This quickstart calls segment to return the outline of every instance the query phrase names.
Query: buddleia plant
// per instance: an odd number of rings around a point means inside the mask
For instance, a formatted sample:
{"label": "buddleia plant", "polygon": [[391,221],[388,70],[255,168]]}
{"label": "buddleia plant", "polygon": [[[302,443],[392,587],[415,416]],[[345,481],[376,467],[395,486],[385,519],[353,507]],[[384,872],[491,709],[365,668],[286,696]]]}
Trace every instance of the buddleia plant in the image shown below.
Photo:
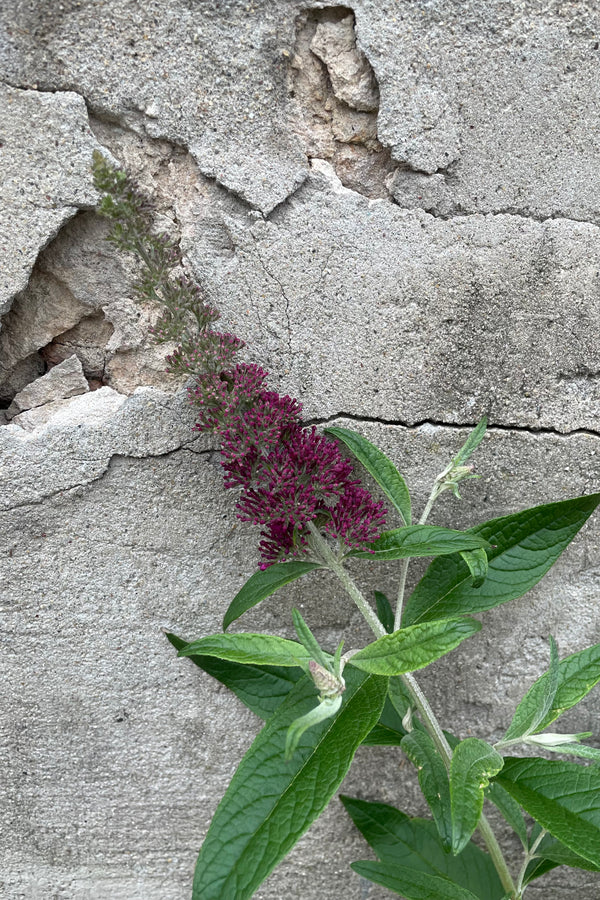
{"label": "buddleia plant", "polygon": [[[200,851],[193,880],[192,900],[247,900],[335,796],[359,746],[398,746],[415,768],[431,817],[415,818],[389,804],[342,797],[344,807],[377,859],[354,862],[354,871],[408,900],[521,900],[530,884],[558,865],[600,872],[600,751],[587,742],[591,733],[561,733],[557,719],[587,696],[600,679],[600,643],[561,659],[556,639],[548,637],[548,670],[526,690],[503,737],[494,743],[482,734],[459,740],[438,721],[415,675],[479,632],[486,622],[473,617],[523,596],[542,579],[599,504],[600,494],[560,500],[458,530],[429,524],[435,501],[446,490],[457,496],[474,475],[469,460],[485,436],[486,420],[481,420],[435,480],[423,510],[415,516],[406,479],[384,453],[356,431],[334,426],[321,433],[303,422],[300,402],[269,389],[267,371],[238,360],[244,344],[237,336],[214,329],[219,316],[195,282],[172,275],[182,264],[176,243],[155,231],[152,206],[127,177],[97,154],[94,164],[95,185],[103,196],[98,211],[112,222],[109,241],[136,257],[141,274],[132,292],[160,309],[155,338],[177,345],[166,361],[170,371],[186,375],[189,399],[196,411],[196,430],[214,434],[220,448],[224,489],[234,491],[237,516],[260,529],[255,573],[224,607],[223,631],[189,640],[167,634],[178,653],[227,687],[265,723],[241,762],[215,814]],[[302,579],[312,593],[315,571],[327,571],[364,618],[374,638],[364,647],[346,647],[341,632],[336,646],[321,646],[299,611],[292,612],[295,641],[273,634],[229,632],[228,627],[289,583]],[[392,600],[377,590],[371,601],[347,566],[356,572],[360,562],[398,564],[398,588]],[[523,845],[520,865],[510,867],[484,809],[493,804]],[[417,557],[432,560],[409,597],[404,596],[410,562]]]}

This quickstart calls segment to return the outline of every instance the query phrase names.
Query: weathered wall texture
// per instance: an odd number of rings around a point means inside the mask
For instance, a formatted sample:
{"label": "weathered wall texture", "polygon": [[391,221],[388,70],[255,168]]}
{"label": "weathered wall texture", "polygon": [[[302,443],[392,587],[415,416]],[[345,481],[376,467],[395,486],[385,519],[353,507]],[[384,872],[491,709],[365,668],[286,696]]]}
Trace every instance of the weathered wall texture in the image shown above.
{"label": "weathered wall texture", "polygon": [[[464,525],[530,505],[598,489],[600,470],[600,192],[600,26],[597,2],[356,0],[351,8],[299,0],[60,0],[3,0],[0,12],[0,580],[3,708],[0,719],[2,852],[0,895],[13,900],[181,900],[189,895],[195,855],[220,795],[258,725],[227,693],[173,654],[160,632],[165,625],[190,638],[219,629],[223,610],[256,563],[255,533],[237,522],[209,441],[196,436],[181,384],[164,376],[162,357],[147,336],[154,311],[132,303],[129,264],[106,244],[90,175],[91,151],[101,146],[124,164],[156,198],[162,226],[180,239],[186,264],[248,347],[246,356],[270,369],[273,386],[299,397],[313,422],[345,421],[382,445],[405,471],[418,505],[432,479],[484,412],[492,425],[476,460],[482,479],[465,486],[463,503],[443,499],[437,521]],[[600,519],[594,519],[543,583],[527,598],[486,615],[484,630],[446,661],[425,676],[436,710],[463,735],[500,736],[522,691],[546,666],[548,633],[556,635],[563,655],[600,640]],[[360,882],[347,865],[366,851],[336,802],[256,895],[261,899],[341,897],[380,900],[387,892]],[[246,623],[266,629],[288,629],[292,604],[300,602],[320,638],[335,640],[343,626],[356,646],[368,636],[329,578],[316,575],[304,594],[296,587],[271,599]],[[345,790],[420,811],[413,780],[399,752],[360,751]],[[598,897],[598,879],[560,868],[530,898]],[[599,701],[592,699],[565,723],[600,734]]]}

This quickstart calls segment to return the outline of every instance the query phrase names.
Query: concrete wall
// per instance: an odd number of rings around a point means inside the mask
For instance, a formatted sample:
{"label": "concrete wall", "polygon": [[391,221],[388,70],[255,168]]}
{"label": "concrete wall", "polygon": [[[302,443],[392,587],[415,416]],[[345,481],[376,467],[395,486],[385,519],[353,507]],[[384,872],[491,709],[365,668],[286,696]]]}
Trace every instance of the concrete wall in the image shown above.
{"label": "concrete wall", "polygon": [[[195,856],[218,800],[259,723],[226,692],[173,653],[160,631],[165,626],[190,639],[219,629],[225,606],[257,564],[256,533],[237,521],[209,439],[195,436],[181,383],[166,377],[161,353],[147,335],[155,311],[132,303],[132,265],[106,245],[89,168],[94,147],[112,153],[157,200],[160,224],[179,239],[187,268],[204,286],[228,325],[247,341],[246,358],[270,369],[272,387],[299,397],[311,422],[345,422],[381,445],[405,471],[417,506],[424,503],[432,479],[484,412],[492,425],[475,461],[482,478],[465,485],[463,502],[442,498],[435,521],[463,526],[530,505],[597,490],[600,471],[600,211],[596,181],[600,165],[599,30],[597,3],[358,0],[350,7],[292,0],[5,1],[0,12],[0,406],[0,507],[2,715],[0,725],[3,856],[0,893],[13,900],[181,900],[189,896]],[[549,632],[565,655],[600,640],[600,522],[593,519],[548,577],[526,598],[486,614],[482,632],[422,677],[440,717],[463,736],[500,737],[523,690],[546,667]],[[256,895],[259,899],[337,897],[377,900],[389,895],[352,874],[347,862],[367,854],[337,800]],[[360,646],[368,634],[326,574],[271,598],[245,619],[247,627],[288,633],[291,606],[298,603],[320,639]],[[422,813],[413,777],[400,753],[362,749],[343,789]],[[590,899],[598,895],[598,878],[560,868],[530,898]],[[600,730],[599,703],[593,697],[564,720],[571,730]],[[394,570],[367,565],[356,572],[366,587],[394,585]],[[31,387],[50,368],[55,380]],[[73,357],[64,375],[56,365]]]}

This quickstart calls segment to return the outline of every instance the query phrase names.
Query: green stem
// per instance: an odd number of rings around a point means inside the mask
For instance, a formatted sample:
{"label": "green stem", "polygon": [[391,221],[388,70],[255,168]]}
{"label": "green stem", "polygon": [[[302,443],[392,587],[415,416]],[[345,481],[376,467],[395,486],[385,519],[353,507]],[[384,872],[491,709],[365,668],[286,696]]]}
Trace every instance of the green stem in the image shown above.
{"label": "green stem", "polygon": [[539,845],[547,833],[545,829],[542,828],[537,838],[527,852],[524,859],[523,864],[519,873],[517,885],[517,900],[521,900],[524,890],[523,883],[528,865],[537,855],[536,851]]}
{"label": "green stem", "polygon": [[337,577],[348,594],[355,603],[371,629],[378,638],[385,635],[386,631],[372,608],[360,590],[331,549],[314,524],[309,522],[312,547],[320,559]]}
{"label": "green stem", "polygon": [[[385,634],[385,630],[360,590],[341,563],[335,556],[325,540],[311,523],[311,531],[313,547],[327,567],[336,575],[347,592],[356,604],[371,628],[378,637]],[[400,676],[416,707],[427,730],[435,744],[448,770],[452,759],[452,750],[428,701],[411,672]],[[513,899],[517,897],[515,885],[498,842],[486,817],[482,813],[479,822],[478,829],[484,841],[504,888]]]}

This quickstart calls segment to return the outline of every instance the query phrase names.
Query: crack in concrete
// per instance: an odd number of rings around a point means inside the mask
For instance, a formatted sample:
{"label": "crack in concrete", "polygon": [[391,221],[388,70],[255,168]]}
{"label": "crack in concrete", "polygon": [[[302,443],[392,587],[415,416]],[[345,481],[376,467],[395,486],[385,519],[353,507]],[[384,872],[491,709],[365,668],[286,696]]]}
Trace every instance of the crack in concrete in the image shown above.
{"label": "crack in concrete", "polygon": [[269,270],[260,252],[257,238],[253,234],[255,245],[255,249],[256,255],[263,270],[269,278],[277,284],[280,290],[282,296],[285,302],[284,311],[287,324],[287,342],[288,352],[292,355],[292,331],[290,315],[290,300],[281,281],[278,276]]}
{"label": "crack in concrete", "polygon": [[[312,418],[303,423],[308,426],[326,427],[339,419],[348,419],[352,421],[413,429],[417,429],[425,426],[469,430],[475,429],[477,422],[457,423],[431,419],[416,420],[412,422],[399,419],[385,419],[380,417],[356,414],[342,411],[325,418]],[[554,428],[547,426],[534,427],[515,424],[506,425],[492,422],[488,424],[487,431],[494,432],[522,433],[534,436],[552,436],[563,439],[580,436],[587,436],[600,439],[600,432],[592,429],[581,428],[562,432]]]}
{"label": "crack in concrete", "polygon": [[0,508],[0,514],[9,513],[14,510],[31,506],[38,506],[58,496],[68,496],[78,489],[86,487],[102,479],[109,471],[115,460],[122,459],[131,459],[138,460],[167,458],[181,452],[187,452],[194,456],[211,456],[216,452],[214,448],[207,448],[200,450],[190,449],[197,443],[199,438],[182,444],[176,448],[158,453],[135,454],[131,453],[124,454],[114,453],[107,457],[86,458],[82,457],[70,457],[71,461],[78,463],[99,463],[103,465],[102,471],[92,476],[88,479],[53,491],[40,497],[26,500],[4,507]]}
{"label": "crack in concrete", "polygon": [[[59,89],[16,83],[8,79],[0,79],[0,83],[18,90],[32,90],[42,93],[58,94],[63,93],[74,93],[84,101],[89,116],[107,125],[117,127],[143,137],[153,143],[165,143],[174,148],[182,149],[191,156],[203,177],[217,185],[249,211],[259,215],[262,220],[271,221],[286,208],[289,203],[306,185],[306,180],[296,185],[289,194],[267,213],[263,212],[216,177],[202,169],[186,144],[169,137],[156,138],[148,134],[143,123],[151,120],[142,111],[133,109],[129,111],[131,115],[138,115],[142,123],[143,135],[126,121],[126,114],[116,113],[95,106],[78,90],[73,87]],[[376,198],[388,202],[406,211],[418,210],[437,219],[448,221],[476,216],[496,216],[505,215],[534,221],[542,224],[548,221],[557,220],[590,225],[600,228],[600,221],[592,219],[580,218],[557,211],[545,216],[539,215],[510,206],[488,211],[466,211],[458,208],[451,213],[446,214],[422,207],[405,207],[389,193],[386,197]],[[422,171],[403,162],[397,162],[399,167],[421,175]],[[369,202],[369,197],[351,187],[344,185],[347,190],[351,191]],[[94,207],[82,206],[73,207],[74,213],[78,210],[88,210]],[[448,169],[440,168],[434,174],[448,174]],[[320,157],[307,155],[307,159],[320,159]],[[89,129],[93,132],[92,122]]]}

